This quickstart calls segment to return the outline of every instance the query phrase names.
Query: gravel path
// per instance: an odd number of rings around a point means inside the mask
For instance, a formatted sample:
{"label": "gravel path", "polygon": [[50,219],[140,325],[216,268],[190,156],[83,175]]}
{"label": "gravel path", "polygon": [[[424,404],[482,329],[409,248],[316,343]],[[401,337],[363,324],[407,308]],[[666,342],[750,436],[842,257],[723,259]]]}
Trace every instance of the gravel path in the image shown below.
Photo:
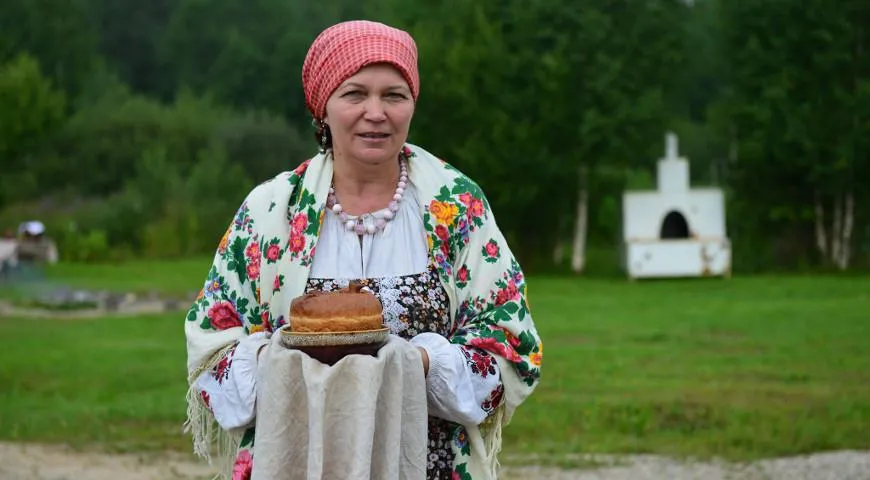
{"label": "gravel path", "polygon": [[539,467],[515,468],[503,476],[506,480],[514,480],[536,478],[551,480],[757,480],[870,480],[870,451],[840,451],[804,456],[767,460],[744,465],[730,465],[718,463],[684,463],[662,457],[647,455],[636,455],[621,457],[581,457],[586,460],[598,461],[599,468],[580,470],[557,470]]}
{"label": "gravel path", "polygon": [[[536,479],[541,480],[789,480],[870,480],[870,451],[842,451],[805,456],[764,461],[744,466],[728,466],[710,463],[684,464],[657,456],[595,457],[573,457],[564,460],[587,464],[591,461],[600,466],[594,469],[566,470],[544,467],[505,468],[501,476],[502,480]],[[7,480],[151,480],[208,480],[212,470],[190,457],[178,454],[133,454],[115,455],[87,452],[77,452],[58,446],[0,443],[0,479]]]}

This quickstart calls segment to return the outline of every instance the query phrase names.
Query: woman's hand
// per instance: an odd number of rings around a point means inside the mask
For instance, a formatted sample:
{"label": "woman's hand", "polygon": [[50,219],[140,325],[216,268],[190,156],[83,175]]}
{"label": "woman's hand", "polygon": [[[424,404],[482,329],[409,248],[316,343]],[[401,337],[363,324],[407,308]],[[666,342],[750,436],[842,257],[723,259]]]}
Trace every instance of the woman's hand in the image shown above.
{"label": "woman's hand", "polygon": [[423,364],[424,371],[424,375],[425,377],[428,373],[429,365],[429,358],[428,353],[425,348],[421,347],[415,347],[420,351],[421,355]]}

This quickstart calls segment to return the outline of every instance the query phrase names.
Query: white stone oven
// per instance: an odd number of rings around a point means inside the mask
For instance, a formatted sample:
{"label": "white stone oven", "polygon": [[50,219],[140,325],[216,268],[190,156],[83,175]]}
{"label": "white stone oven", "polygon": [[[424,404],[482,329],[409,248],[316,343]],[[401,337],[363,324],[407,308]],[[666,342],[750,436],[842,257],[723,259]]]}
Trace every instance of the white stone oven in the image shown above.
{"label": "white stone oven", "polygon": [[652,191],[626,191],[623,196],[623,214],[624,266],[629,278],[719,276],[730,276],[731,266],[731,247],[726,231],[724,194],[719,188],[690,188],[689,164],[687,159],[678,156],[677,136],[669,132],[666,136],[666,156],[658,161],[657,174],[657,189]]}

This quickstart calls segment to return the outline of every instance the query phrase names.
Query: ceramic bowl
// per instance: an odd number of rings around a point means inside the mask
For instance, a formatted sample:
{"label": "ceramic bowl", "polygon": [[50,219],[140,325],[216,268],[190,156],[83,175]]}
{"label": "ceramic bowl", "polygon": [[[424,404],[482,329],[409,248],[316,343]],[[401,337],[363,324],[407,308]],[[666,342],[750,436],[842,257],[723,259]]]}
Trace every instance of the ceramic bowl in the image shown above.
{"label": "ceramic bowl", "polygon": [[327,365],[333,365],[347,355],[366,355],[375,356],[382,346],[386,344],[389,338],[389,327],[375,330],[340,332],[296,332],[283,328],[279,330],[281,337],[281,342],[285,347],[301,351],[311,357]]}

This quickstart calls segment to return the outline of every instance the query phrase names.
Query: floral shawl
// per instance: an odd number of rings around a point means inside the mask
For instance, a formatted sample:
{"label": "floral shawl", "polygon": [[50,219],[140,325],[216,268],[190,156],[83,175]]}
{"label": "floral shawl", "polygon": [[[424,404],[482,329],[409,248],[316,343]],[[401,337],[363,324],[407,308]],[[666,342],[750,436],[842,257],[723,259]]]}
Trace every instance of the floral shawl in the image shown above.
{"label": "floral shawl", "polygon": [[[454,478],[480,479],[496,478],[502,426],[508,423],[516,408],[530,395],[539,381],[543,348],[526,303],[526,280],[498,227],[480,187],[456,169],[421,148],[408,144],[401,152],[409,161],[409,176],[420,194],[423,219],[428,239],[430,263],[435,266],[450,301],[453,343],[473,346],[493,353],[499,364],[505,392],[501,406],[481,425],[466,425],[470,445],[456,461]],[[259,331],[270,331],[285,324],[290,301],[304,291],[313,258],[333,172],[330,154],[319,154],[290,172],[285,172],[253,189],[241,206],[218,247],[202,292],[188,312],[185,328],[188,355],[187,368],[191,386],[200,373],[213,367],[241,337]],[[221,460],[231,463],[252,432],[223,432],[215,423],[195,387],[188,392],[188,429],[193,431],[195,453],[210,459],[210,446],[218,436]],[[220,475],[228,475],[233,467],[223,464]]]}

